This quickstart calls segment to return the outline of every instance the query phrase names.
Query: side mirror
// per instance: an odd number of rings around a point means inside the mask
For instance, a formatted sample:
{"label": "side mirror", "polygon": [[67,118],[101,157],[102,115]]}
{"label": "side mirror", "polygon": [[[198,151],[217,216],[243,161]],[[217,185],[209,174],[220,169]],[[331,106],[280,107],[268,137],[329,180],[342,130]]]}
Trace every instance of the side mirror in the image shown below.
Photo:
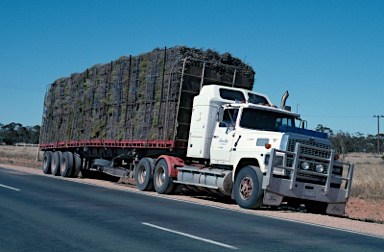
{"label": "side mirror", "polygon": [[306,120],[302,120],[302,124],[301,127],[302,129],[306,129],[307,127],[307,121]]}
{"label": "side mirror", "polygon": [[223,107],[219,107],[218,110],[217,117],[216,121],[218,122],[222,122],[223,121],[224,113],[224,109]]}

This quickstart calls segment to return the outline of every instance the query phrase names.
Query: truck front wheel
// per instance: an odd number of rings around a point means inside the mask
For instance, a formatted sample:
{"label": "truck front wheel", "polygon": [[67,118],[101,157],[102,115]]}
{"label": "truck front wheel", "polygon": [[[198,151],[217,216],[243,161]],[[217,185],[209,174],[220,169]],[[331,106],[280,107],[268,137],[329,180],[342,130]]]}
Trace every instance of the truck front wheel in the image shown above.
{"label": "truck front wheel", "polygon": [[240,171],[237,175],[235,180],[235,184],[233,189],[236,202],[240,207],[248,209],[253,209],[258,208],[262,205],[263,199],[262,194],[263,196],[262,185],[262,179],[263,175],[258,167],[254,166],[246,166],[240,170]]}
{"label": "truck front wheel", "polygon": [[138,189],[142,191],[148,191],[153,189],[152,170],[154,166],[154,160],[150,158],[142,158],[139,162],[135,170],[135,182]]}
{"label": "truck front wheel", "polygon": [[154,174],[154,178],[153,181],[156,192],[160,194],[167,194],[171,192],[174,186],[172,179],[169,175],[168,165],[166,161],[162,158],[156,165]]}

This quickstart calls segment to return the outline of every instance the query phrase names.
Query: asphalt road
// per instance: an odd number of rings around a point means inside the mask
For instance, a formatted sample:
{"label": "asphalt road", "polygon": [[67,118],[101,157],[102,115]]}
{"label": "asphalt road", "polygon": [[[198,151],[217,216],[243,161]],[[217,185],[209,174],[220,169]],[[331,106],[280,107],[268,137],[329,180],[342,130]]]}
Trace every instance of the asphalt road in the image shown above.
{"label": "asphalt road", "polygon": [[383,251],[384,239],[375,237],[301,223],[260,216],[154,196],[139,192],[132,192],[99,187],[46,176],[39,176],[6,169],[0,168],[0,251],[227,251],[236,249],[253,251]]}

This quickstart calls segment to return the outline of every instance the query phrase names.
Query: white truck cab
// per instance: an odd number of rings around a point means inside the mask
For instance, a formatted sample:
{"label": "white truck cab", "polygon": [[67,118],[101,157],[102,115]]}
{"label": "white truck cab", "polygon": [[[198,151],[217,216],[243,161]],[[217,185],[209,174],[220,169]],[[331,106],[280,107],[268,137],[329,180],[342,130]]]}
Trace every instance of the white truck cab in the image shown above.
{"label": "white truck cab", "polygon": [[[265,95],[247,90],[215,85],[207,85],[202,87],[200,94],[194,98],[187,153],[188,158],[202,160],[209,165],[202,168],[185,167],[180,170],[178,178],[179,182],[204,188],[206,182],[210,184],[206,187],[213,189],[218,189],[225,194],[231,194],[240,206],[247,208],[258,207],[262,205],[280,205],[284,199],[294,204],[304,203],[310,208],[335,215],[342,215],[345,210],[345,205],[349,196],[353,171],[353,164],[338,162],[326,134],[296,127],[295,120],[299,118],[299,114],[287,110],[285,106],[286,94],[279,108],[273,105],[269,98]],[[343,177],[343,169],[348,169],[347,177]],[[191,171],[194,175],[188,176]]]}

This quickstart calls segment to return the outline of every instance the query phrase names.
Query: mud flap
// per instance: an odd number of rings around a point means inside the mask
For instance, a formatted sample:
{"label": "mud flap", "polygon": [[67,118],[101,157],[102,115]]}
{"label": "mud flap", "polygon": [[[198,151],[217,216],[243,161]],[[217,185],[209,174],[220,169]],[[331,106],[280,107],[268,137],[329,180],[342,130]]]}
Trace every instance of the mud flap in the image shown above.
{"label": "mud flap", "polygon": [[346,204],[344,203],[337,203],[333,204],[331,203],[329,204],[328,205],[326,211],[327,214],[332,215],[339,215],[339,216],[344,214],[345,212]]}
{"label": "mud flap", "polygon": [[283,196],[267,191],[265,191],[263,200],[263,204],[266,205],[279,206],[281,203],[283,199]]}

